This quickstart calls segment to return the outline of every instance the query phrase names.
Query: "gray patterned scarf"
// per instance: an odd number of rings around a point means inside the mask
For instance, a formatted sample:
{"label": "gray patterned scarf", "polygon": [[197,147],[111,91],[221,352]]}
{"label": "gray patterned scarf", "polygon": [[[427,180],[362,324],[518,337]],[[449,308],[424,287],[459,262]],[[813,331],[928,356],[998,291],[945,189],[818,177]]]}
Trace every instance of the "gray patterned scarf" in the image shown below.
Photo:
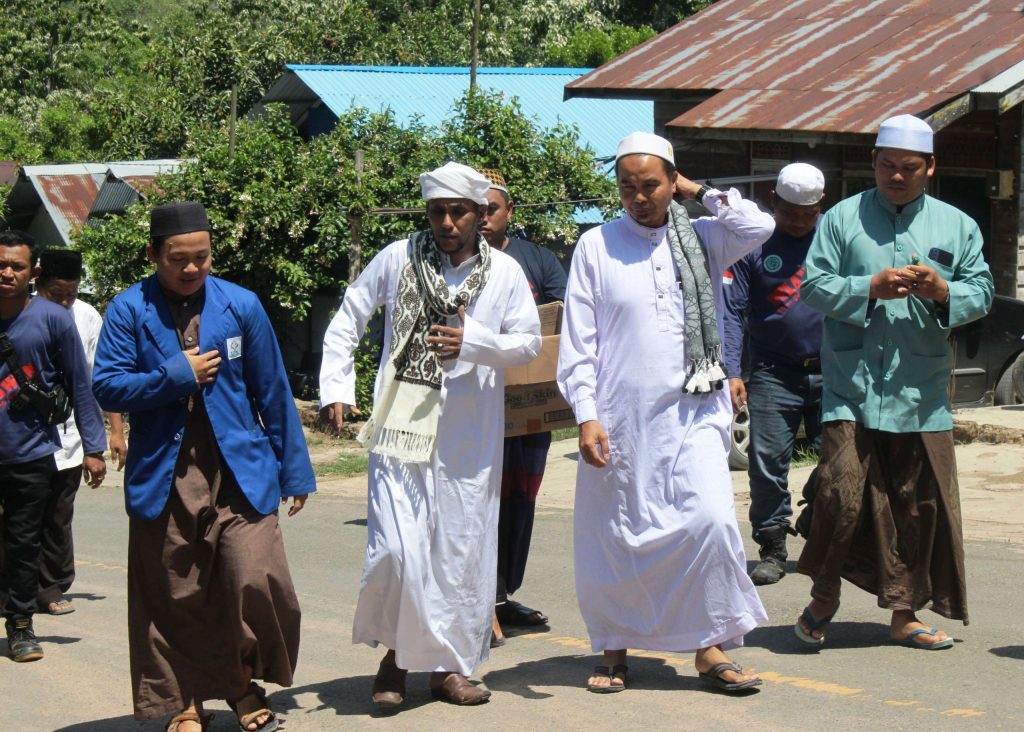
{"label": "gray patterned scarf", "polygon": [[456,316],[460,305],[469,307],[486,285],[490,270],[490,249],[482,237],[478,237],[479,259],[466,279],[453,296],[445,282],[441,255],[432,231],[415,232],[409,239],[409,260],[401,273],[392,315],[392,329],[389,356],[382,375],[381,393],[370,418],[360,431],[359,439],[368,450],[410,462],[429,462],[435,442],[440,411],[440,390],[442,378],[442,363],[433,351],[428,349],[426,340],[432,325],[446,325],[449,318]]}
{"label": "gray patterned scarf", "polygon": [[713,284],[709,273],[705,247],[691,223],[684,207],[673,201],[669,207],[667,232],[670,249],[681,276],[680,284],[684,300],[685,334],[689,362],[683,389],[687,393],[703,393],[722,388],[725,373],[722,362],[722,348],[719,333]]}

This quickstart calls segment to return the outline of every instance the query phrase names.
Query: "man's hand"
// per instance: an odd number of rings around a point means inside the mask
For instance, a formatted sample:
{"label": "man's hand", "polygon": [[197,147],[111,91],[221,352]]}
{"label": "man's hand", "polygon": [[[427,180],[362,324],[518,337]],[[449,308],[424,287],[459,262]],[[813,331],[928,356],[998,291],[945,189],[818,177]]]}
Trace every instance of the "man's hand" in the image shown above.
{"label": "man's hand", "polygon": [[[435,325],[430,328],[432,335],[427,336],[427,348],[436,352],[440,361],[454,360],[460,355],[464,332],[462,327],[456,328],[445,326]],[[459,320],[464,324],[465,320],[465,307],[460,305],[458,311]]]}
{"label": "man's hand", "polygon": [[887,300],[905,298],[911,291],[910,285],[913,278],[906,269],[887,268],[873,275],[870,283],[869,292],[869,298]]}
{"label": "man's hand", "polygon": [[332,426],[336,431],[340,432],[344,419],[344,415],[349,414],[356,416],[361,416],[361,411],[353,405],[338,403],[332,403],[323,407],[320,411],[319,416],[322,421]]}
{"label": "man's hand", "polygon": [[677,174],[674,189],[674,194],[684,199],[694,199],[702,186],[680,174]]}
{"label": "man's hand", "polygon": [[97,488],[103,481],[106,475],[106,465],[102,453],[87,455],[83,458],[83,473],[87,483],[93,489]]}
{"label": "man's hand", "polygon": [[598,468],[605,467],[610,456],[609,442],[607,434],[601,423],[596,420],[590,420],[580,425],[579,442],[580,453],[587,464]]}
{"label": "man's hand", "polygon": [[125,458],[128,454],[128,444],[125,440],[124,434],[120,434],[112,429],[110,442],[111,446],[111,461],[117,466],[119,471],[125,467]]}
{"label": "man's hand", "polygon": [[[309,494],[304,494],[302,495],[297,495],[292,497],[293,502],[287,513],[289,517],[293,516],[302,510]],[[282,497],[280,502],[284,505],[287,501],[287,497]]]}
{"label": "man's hand", "polygon": [[199,347],[195,347],[184,352],[187,358],[199,384],[204,384],[212,382],[216,375],[219,365],[222,361],[217,350],[213,350],[202,354],[199,353]]}
{"label": "man's hand", "polygon": [[906,281],[911,292],[919,297],[943,303],[947,301],[949,290],[948,284],[940,274],[934,269],[921,264],[911,264],[904,268]]}
{"label": "man's hand", "polygon": [[741,378],[729,378],[728,382],[734,414],[740,414],[746,408],[747,402],[747,398],[745,384]]}

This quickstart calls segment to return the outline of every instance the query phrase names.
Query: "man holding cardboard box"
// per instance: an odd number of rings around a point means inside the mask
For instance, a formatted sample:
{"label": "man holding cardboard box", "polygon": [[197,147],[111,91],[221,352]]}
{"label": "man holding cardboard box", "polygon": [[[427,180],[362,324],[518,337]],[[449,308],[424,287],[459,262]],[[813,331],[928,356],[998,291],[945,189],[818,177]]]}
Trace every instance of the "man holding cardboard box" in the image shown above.
{"label": "man holding cardboard box", "polygon": [[461,706],[484,703],[491,694],[465,678],[488,657],[494,598],[503,419],[503,369],[532,361],[541,347],[538,314],[521,268],[508,256],[491,248],[477,230],[487,204],[488,180],[467,166],[451,162],[420,177],[430,228],[385,247],[347,289],[342,306],[326,332],[320,387],[325,416],[339,427],[343,414],[356,412],[353,354],[367,323],[379,306],[385,309],[385,353],[376,382],[373,414],[359,436],[369,450],[368,543],[353,630],[353,642],[388,647],[373,685],[373,704],[387,709],[403,703],[407,670],[430,671],[432,694]]}
{"label": "man holding cardboard box", "polygon": [[[547,624],[548,618],[543,613],[509,598],[522,584],[531,541],[536,502],[551,442],[551,431],[505,437],[500,510],[498,528],[498,559],[496,609],[492,625],[492,646],[501,646],[504,642],[501,624],[534,626]],[[504,177],[497,170],[481,169],[481,173],[490,181],[487,210],[481,222],[480,232],[491,247],[505,252],[518,262],[527,278],[535,303],[539,306],[564,300],[566,273],[554,253],[527,240],[508,238],[507,229],[514,205],[510,197]]]}
{"label": "man holding cardboard box", "polygon": [[[703,682],[726,692],[745,691],[762,682],[726,657],[725,650],[741,645],[744,636],[767,618],[746,569],[742,541],[736,521],[727,458],[732,411],[721,360],[719,313],[723,309],[721,271],[771,236],[775,221],[732,189],[725,193],[694,183],[675,172],[673,145],[663,138],[638,131],[620,141],[615,172],[625,216],[585,233],[577,245],[568,282],[557,380],[580,425],[580,455],[574,516],[574,552],[577,595],[594,651],[603,651],[603,662],[588,679],[588,689],[601,694],[625,689],[627,648],[696,652],[695,666]],[[699,199],[713,215],[691,222],[673,194]]]}

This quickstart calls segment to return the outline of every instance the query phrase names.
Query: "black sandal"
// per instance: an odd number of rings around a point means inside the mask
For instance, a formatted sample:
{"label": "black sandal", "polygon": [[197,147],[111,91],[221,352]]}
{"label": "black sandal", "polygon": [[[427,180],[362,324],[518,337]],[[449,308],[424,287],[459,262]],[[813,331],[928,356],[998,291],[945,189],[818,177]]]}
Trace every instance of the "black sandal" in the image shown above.
{"label": "black sandal", "polygon": [[525,626],[538,626],[548,624],[549,619],[543,612],[523,605],[513,600],[508,600],[504,603],[497,606],[495,610],[498,620],[502,625]]}
{"label": "black sandal", "polygon": [[614,680],[618,674],[622,674],[622,685],[612,685],[611,683],[607,686],[603,685],[599,686],[588,684],[587,688],[589,692],[598,693],[614,693],[623,691],[626,688],[625,683],[628,670],[628,666],[623,664],[617,664],[609,668],[608,666],[600,665],[595,667],[593,675],[598,676],[607,676],[610,680]]}
{"label": "black sandal", "polygon": [[722,677],[723,672],[730,671],[740,674],[744,673],[742,667],[733,662],[723,662],[714,665],[705,672],[699,672],[700,679],[714,688],[730,693],[744,692],[762,684],[762,679],[756,677],[742,682],[727,682]]}

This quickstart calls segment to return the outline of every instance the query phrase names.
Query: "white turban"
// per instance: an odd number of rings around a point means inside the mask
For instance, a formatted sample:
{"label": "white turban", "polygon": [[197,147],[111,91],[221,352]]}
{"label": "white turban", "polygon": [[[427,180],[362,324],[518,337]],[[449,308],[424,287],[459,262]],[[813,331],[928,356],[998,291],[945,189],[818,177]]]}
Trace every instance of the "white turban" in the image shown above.
{"label": "white turban", "polygon": [[824,175],[817,167],[800,162],[787,165],[779,173],[775,190],[777,195],[784,200],[795,205],[814,205],[822,199],[824,190]]}
{"label": "white turban", "polygon": [[432,171],[421,174],[419,178],[422,190],[422,196],[425,201],[437,199],[468,199],[478,204],[488,205],[487,192],[491,184],[489,180],[471,167],[455,162],[448,162],[443,166]]}
{"label": "white turban", "polygon": [[912,115],[902,114],[885,120],[880,127],[875,146],[879,148],[896,148],[929,154],[933,154],[933,132],[928,123]]}
{"label": "white turban", "polygon": [[616,161],[627,155],[636,154],[654,155],[670,163],[675,166],[673,145],[666,139],[651,133],[639,131],[628,135],[620,141],[616,156]]}

